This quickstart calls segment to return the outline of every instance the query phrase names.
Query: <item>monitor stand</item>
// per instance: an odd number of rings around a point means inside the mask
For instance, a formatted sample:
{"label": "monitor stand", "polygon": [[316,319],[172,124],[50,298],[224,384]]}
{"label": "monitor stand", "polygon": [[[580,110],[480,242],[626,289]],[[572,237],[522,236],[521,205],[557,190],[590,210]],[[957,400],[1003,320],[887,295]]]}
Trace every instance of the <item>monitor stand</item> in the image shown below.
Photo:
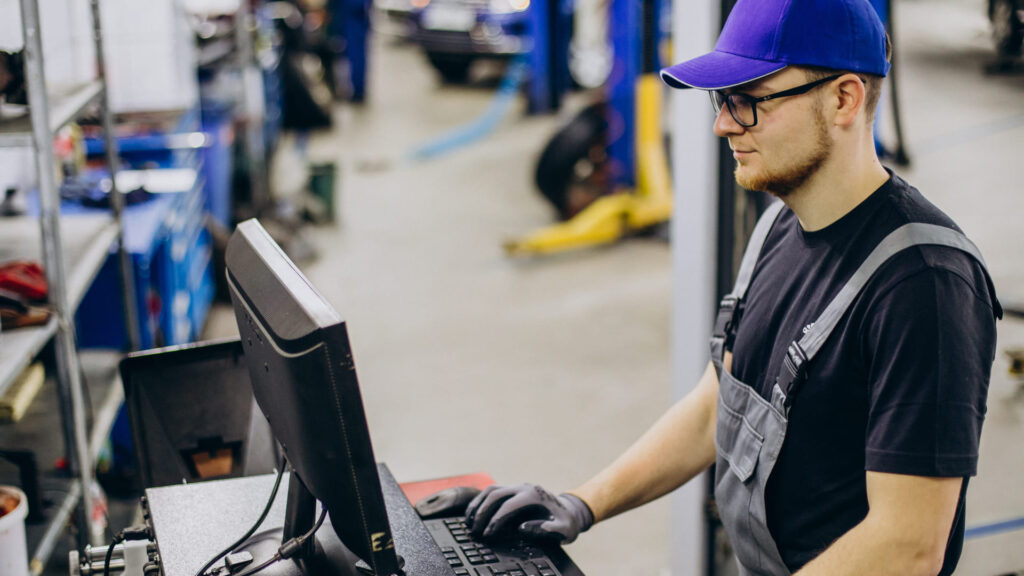
{"label": "monitor stand", "polygon": [[[390,576],[386,575],[375,575],[369,565],[343,545],[335,531],[328,516],[313,538],[306,542],[296,556],[276,562],[259,571],[262,576]],[[318,518],[317,501],[296,473],[292,469],[289,474],[287,505],[283,529],[275,531],[265,539],[254,539],[251,546],[241,548],[252,553],[253,557],[260,560],[271,557],[282,543],[292,538],[296,538],[310,531]],[[405,563],[398,557],[400,567]]]}

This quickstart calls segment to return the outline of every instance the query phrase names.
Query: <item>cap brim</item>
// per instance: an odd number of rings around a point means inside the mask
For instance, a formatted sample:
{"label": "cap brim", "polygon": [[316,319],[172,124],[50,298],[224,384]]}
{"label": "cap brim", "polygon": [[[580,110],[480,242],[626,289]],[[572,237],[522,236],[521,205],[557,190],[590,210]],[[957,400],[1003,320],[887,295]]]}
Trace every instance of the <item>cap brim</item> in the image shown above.
{"label": "cap brim", "polygon": [[680,89],[693,88],[704,90],[721,90],[745,84],[772,74],[787,67],[785,63],[755,59],[724,52],[714,51],[704,55],[661,70],[660,74],[663,81],[671,87]]}

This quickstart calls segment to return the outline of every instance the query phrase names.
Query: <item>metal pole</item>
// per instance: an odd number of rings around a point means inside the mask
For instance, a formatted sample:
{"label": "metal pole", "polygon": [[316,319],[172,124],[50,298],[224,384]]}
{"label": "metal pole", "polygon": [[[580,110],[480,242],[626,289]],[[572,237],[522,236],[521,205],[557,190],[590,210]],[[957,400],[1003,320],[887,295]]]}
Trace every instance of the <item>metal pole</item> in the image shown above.
{"label": "metal pole", "polygon": [[640,4],[632,0],[611,0],[609,28],[614,58],[610,76],[605,86],[605,92],[609,105],[609,123],[613,139],[607,145],[612,168],[613,187],[635,188],[636,184],[636,89],[641,63],[639,32],[641,24]]}
{"label": "metal pole", "polygon": [[[902,127],[900,108],[900,101],[898,93],[898,83],[897,79],[898,67],[893,61],[890,69],[889,78],[889,89],[891,97],[893,124],[897,142],[894,157],[895,162],[902,166],[908,166],[911,160],[906,150]],[[885,24],[890,37],[890,42],[894,47],[896,42],[894,34],[895,27],[893,20],[892,0],[889,0],[886,4],[885,16],[886,20]]]}
{"label": "metal pole", "polygon": [[25,47],[25,70],[39,184],[40,214],[44,264],[49,290],[48,296],[58,323],[55,339],[55,348],[58,373],[58,389],[68,458],[72,471],[78,475],[82,485],[83,519],[84,535],[94,536],[92,516],[93,502],[91,493],[92,469],[88,452],[86,423],[80,366],[76,348],[72,313],[68,305],[59,217],[60,202],[54,174],[53,137],[49,122],[49,103],[46,88],[38,6],[36,0],[20,0]]}
{"label": "metal pole", "polygon": [[[718,146],[712,130],[713,116],[705,99],[691,90],[672,90],[672,173],[687,176],[674,178],[674,209],[671,231],[673,274],[672,339],[673,375],[672,396],[675,401],[691,391],[709,362],[707,342],[712,326],[716,283],[717,195],[717,170]],[[675,492],[671,500],[671,573],[675,576],[707,574],[705,506],[705,479],[696,478]],[[673,6],[673,45],[677,58],[705,52],[714,44],[719,22],[719,5],[707,2],[683,3]]]}
{"label": "metal pole", "polygon": [[551,112],[554,108],[551,98],[551,88],[550,84],[552,77],[550,72],[551,60],[549,56],[551,48],[551,25],[549,4],[559,0],[536,0],[531,2],[528,9],[529,13],[528,23],[532,42],[532,48],[529,55],[530,73],[527,93],[528,99],[528,113],[533,114],[542,114]]}
{"label": "metal pole", "polygon": [[116,178],[119,165],[119,157],[117,141],[114,132],[113,114],[109,104],[110,100],[107,83],[99,0],[90,0],[93,24],[93,36],[96,53],[97,76],[103,83],[103,91],[100,102],[101,108],[102,127],[104,134],[106,153],[105,157],[111,183],[109,195],[111,207],[118,227],[117,241],[119,270],[122,287],[122,305],[129,350],[138,350],[140,346],[140,338],[133,265],[124,244],[124,228],[122,219],[124,200],[117,187]]}
{"label": "metal pole", "polygon": [[243,77],[243,105],[245,109],[245,134],[246,153],[249,165],[252,200],[254,211],[257,216],[268,207],[270,200],[266,160],[265,140],[263,126],[264,119],[263,82],[257,65],[252,35],[254,20],[252,12],[255,8],[249,0],[243,0],[236,16],[236,40]]}

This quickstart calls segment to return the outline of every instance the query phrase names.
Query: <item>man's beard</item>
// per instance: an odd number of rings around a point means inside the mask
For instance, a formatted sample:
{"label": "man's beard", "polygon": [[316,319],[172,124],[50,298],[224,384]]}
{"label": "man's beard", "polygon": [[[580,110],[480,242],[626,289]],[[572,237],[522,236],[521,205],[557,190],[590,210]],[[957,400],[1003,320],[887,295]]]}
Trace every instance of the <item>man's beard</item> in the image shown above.
{"label": "man's beard", "polygon": [[833,145],[819,109],[815,115],[816,142],[810,154],[795,164],[779,169],[773,169],[767,166],[758,173],[750,174],[742,174],[738,163],[735,170],[736,181],[745,189],[766,192],[780,198],[787,196],[792,192],[800,187],[819,170],[831,154]]}

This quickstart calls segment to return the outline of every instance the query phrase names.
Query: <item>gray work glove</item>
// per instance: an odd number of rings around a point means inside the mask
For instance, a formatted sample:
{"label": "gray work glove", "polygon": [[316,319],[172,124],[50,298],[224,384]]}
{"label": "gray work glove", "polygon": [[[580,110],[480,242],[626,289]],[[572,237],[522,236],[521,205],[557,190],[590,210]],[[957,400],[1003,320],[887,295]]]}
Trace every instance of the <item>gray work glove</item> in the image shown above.
{"label": "gray work glove", "polygon": [[521,537],[567,543],[574,541],[578,535],[591,527],[594,522],[593,514],[588,505],[575,495],[569,494],[554,495],[539,486],[525,483],[514,486],[490,486],[472,500],[466,509],[466,521],[474,537],[486,539],[514,538]]}

